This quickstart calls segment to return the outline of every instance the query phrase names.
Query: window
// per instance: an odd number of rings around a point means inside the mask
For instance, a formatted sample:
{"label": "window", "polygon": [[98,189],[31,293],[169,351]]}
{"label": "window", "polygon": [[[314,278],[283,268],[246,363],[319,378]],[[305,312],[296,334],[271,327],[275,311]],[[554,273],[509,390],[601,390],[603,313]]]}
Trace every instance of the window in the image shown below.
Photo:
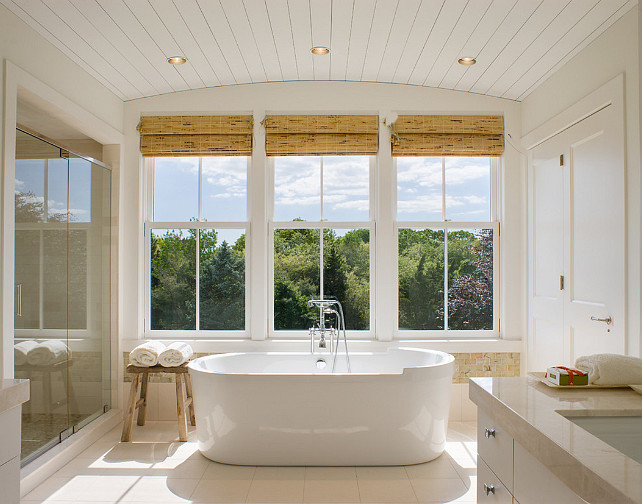
{"label": "window", "polygon": [[245,335],[247,326],[247,304],[246,241],[249,229],[247,218],[247,185],[248,157],[219,157],[151,158],[147,165],[147,178],[148,192],[145,236],[147,241],[146,331],[155,332],[154,336],[163,336],[162,331],[171,331],[167,335],[175,336],[178,331],[188,331],[192,334],[214,331],[224,331],[231,336]]}
{"label": "window", "polygon": [[307,300],[315,298],[337,299],[343,304],[347,331],[370,331],[372,327],[371,312],[372,285],[370,268],[372,252],[371,242],[374,235],[374,224],[371,193],[374,161],[369,156],[302,157],[270,157],[272,198],[270,228],[272,259],[270,332],[301,331],[311,327],[318,314],[307,307]]}
{"label": "window", "polygon": [[396,162],[397,184],[397,219],[396,226],[398,267],[398,329],[405,335],[425,336],[428,331],[449,331],[449,335],[468,334],[472,331],[498,331],[497,302],[497,267],[498,249],[496,242],[499,228],[496,219],[496,198],[497,158],[481,157],[397,157]]}

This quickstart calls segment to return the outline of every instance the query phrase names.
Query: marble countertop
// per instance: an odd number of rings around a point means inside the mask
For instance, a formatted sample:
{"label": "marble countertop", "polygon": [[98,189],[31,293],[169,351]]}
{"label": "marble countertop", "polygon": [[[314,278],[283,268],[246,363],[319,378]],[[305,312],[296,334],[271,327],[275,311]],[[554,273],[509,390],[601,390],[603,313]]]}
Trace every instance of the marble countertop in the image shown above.
{"label": "marble countertop", "polygon": [[642,396],[629,388],[609,389],[557,389],[551,388],[530,377],[526,378],[470,378],[470,399],[497,422],[539,461],[550,468],[571,490],[590,503],[627,504],[631,503],[642,504],[642,464],[636,462],[572,422],[560,413],[570,416],[590,415],[597,416],[642,416]]}
{"label": "marble countertop", "polygon": [[0,381],[0,414],[19,405],[29,400],[30,395],[29,380],[23,379],[4,379]]}

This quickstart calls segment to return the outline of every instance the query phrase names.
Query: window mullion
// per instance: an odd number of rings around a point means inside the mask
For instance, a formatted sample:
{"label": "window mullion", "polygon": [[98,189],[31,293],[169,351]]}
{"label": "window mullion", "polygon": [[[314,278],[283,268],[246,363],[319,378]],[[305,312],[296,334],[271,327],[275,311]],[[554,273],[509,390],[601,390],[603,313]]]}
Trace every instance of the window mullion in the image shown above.
{"label": "window mullion", "polygon": [[323,191],[324,187],[323,182],[323,157],[320,157],[320,216],[321,226],[319,231],[320,247],[320,267],[319,271],[320,275],[320,292],[319,290],[320,299],[324,299],[324,253],[324,239],[323,241],[324,233],[324,215],[323,211],[324,207],[323,202]]}
{"label": "window mullion", "polygon": [[200,222],[203,220],[202,207],[203,179],[203,158],[199,156],[199,166],[198,189],[198,221]]}
{"label": "window mullion", "polygon": [[441,193],[442,199],[442,221],[446,222],[446,197],[445,192],[446,188],[445,187],[445,157],[441,157],[442,163],[442,189]]}
{"label": "window mullion", "polygon": [[448,331],[448,229],[444,228],[444,331]]}
{"label": "window mullion", "polygon": [[[196,331],[200,331],[200,239],[201,229],[200,226],[195,229],[196,239],[195,278],[195,318],[196,316],[195,325]],[[198,222],[201,223],[203,219],[202,211],[203,173],[203,158],[199,156],[198,196]]]}

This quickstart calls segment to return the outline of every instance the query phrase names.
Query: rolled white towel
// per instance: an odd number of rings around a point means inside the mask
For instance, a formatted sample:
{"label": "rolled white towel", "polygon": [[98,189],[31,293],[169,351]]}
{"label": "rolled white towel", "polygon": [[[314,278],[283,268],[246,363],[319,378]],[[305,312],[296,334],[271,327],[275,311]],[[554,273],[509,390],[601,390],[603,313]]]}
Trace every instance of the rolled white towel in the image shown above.
{"label": "rolled white towel", "polygon": [[583,356],[578,358],[575,363],[575,368],[589,373],[589,383],[597,385],[619,385],[642,384],[642,359],[616,354],[593,354],[595,355]]}
{"label": "rolled white towel", "polygon": [[47,340],[39,343],[28,352],[27,361],[29,365],[38,366],[49,366],[66,360],[71,358],[72,353],[68,346],[61,340]]}
{"label": "rolled white towel", "polygon": [[14,364],[17,366],[21,366],[27,364],[27,359],[29,351],[38,346],[37,342],[33,340],[29,340],[18,343],[14,345]]}
{"label": "rolled white towel", "polygon": [[129,354],[130,363],[136,366],[143,367],[148,367],[155,366],[158,362],[159,356],[166,348],[164,344],[158,341],[150,340],[138,346],[133,350]]}
{"label": "rolled white towel", "polygon": [[182,342],[176,342],[167,346],[167,347],[159,356],[159,364],[165,367],[169,367],[178,366],[189,360],[193,354],[193,350],[190,345]]}

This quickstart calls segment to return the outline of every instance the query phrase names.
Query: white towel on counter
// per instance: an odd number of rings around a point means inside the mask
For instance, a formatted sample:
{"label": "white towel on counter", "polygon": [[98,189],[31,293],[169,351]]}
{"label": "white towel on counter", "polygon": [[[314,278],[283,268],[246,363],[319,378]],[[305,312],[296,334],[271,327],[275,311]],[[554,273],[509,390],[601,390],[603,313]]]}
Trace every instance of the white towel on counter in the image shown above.
{"label": "white towel on counter", "polygon": [[48,366],[70,359],[72,355],[72,353],[68,346],[61,340],[55,340],[46,340],[39,343],[28,352],[27,359],[27,364],[35,366]]}
{"label": "white towel on counter", "polygon": [[27,364],[28,354],[32,349],[38,346],[37,342],[33,340],[29,340],[18,343],[14,345],[14,364],[17,366],[21,366]]}
{"label": "white towel on counter", "polygon": [[619,385],[642,384],[642,359],[616,354],[595,354],[580,357],[576,360],[575,367],[581,371],[589,372],[589,383],[597,385]]}
{"label": "white towel on counter", "polygon": [[130,352],[129,357],[130,363],[136,366],[143,367],[149,367],[157,365],[160,354],[166,349],[165,345],[158,341],[150,340],[138,346]]}
{"label": "white towel on counter", "polygon": [[182,342],[176,342],[167,346],[167,347],[159,356],[159,364],[165,367],[171,367],[178,366],[188,361],[193,356],[193,350],[190,345]]}

